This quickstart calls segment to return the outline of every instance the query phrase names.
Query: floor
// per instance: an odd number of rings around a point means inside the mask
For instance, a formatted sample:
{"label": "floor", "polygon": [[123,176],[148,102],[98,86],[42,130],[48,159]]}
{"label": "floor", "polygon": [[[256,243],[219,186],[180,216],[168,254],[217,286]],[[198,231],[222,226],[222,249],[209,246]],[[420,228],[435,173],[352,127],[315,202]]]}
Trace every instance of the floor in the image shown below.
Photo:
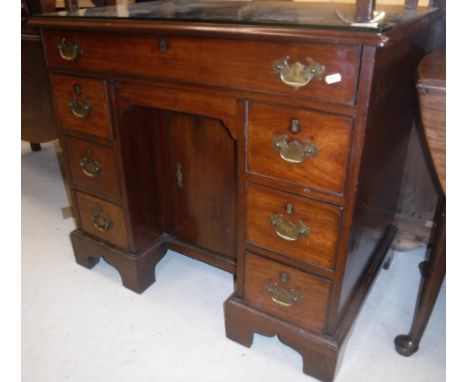
{"label": "floor", "polygon": [[[173,252],[168,253],[156,268],[156,283],[140,296],[122,287],[118,272],[102,260],[92,271],[75,264],[68,233],[75,228],[73,218],[65,218],[62,209],[68,206],[66,191],[59,170],[54,143],[44,144],[41,152],[31,153],[28,144],[22,143],[22,382],[76,382],[217,381],[313,382],[313,378],[303,375],[301,355],[274,339],[256,335],[252,348],[245,348],[224,336],[223,301],[233,292],[233,280],[230,274]],[[418,263],[424,258],[424,248],[415,251],[396,254],[390,270],[380,272],[357,321],[336,377],[335,382],[390,381],[432,382],[445,381],[446,364],[445,315],[445,283],[418,352],[409,359],[398,355],[393,348],[393,337],[408,331],[411,322],[419,279]]]}

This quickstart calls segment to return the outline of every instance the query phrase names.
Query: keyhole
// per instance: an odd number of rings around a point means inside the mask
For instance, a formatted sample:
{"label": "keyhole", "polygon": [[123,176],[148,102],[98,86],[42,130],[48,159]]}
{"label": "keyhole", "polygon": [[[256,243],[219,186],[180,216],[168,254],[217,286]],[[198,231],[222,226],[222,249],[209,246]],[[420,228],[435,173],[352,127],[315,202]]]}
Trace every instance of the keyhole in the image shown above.
{"label": "keyhole", "polygon": [[289,279],[289,276],[287,272],[281,272],[280,275],[280,279],[282,283],[287,283]]}
{"label": "keyhole", "polygon": [[167,52],[168,48],[168,43],[166,39],[167,38],[161,37],[159,47],[160,48],[160,52],[163,53]]}
{"label": "keyhole", "polygon": [[300,130],[300,124],[298,119],[294,118],[290,120],[290,128],[289,128],[291,132],[295,134],[299,132]]}
{"label": "keyhole", "polygon": [[81,94],[81,86],[78,84],[74,84],[73,87],[74,94],[78,96]]}

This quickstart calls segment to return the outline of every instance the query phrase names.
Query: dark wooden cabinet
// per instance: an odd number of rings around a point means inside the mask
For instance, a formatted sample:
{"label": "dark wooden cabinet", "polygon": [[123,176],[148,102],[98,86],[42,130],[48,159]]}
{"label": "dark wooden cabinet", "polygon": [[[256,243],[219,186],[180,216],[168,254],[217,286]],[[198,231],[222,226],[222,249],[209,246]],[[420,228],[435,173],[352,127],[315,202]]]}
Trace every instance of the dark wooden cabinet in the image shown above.
{"label": "dark wooden cabinet", "polygon": [[172,216],[169,220],[170,226],[167,232],[182,241],[201,247],[219,255],[235,259],[236,255],[235,248],[236,217],[237,213],[235,193],[236,179],[236,161],[235,142],[219,120],[177,113],[169,113],[168,117],[169,127],[169,141],[170,153],[171,177],[168,181],[172,198]]}
{"label": "dark wooden cabinet", "polygon": [[[124,286],[140,293],[154,282],[154,266],[169,248],[236,274],[235,292],[225,303],[226,336],[249,347],[255,334],[275,335],[302,354],[305,373],[323,380],[332,380],[346,338],[395,235],[393,223],[410,129],[415,111],[413,73],[424,52],[427,29],[441,14],[436,10],[414,14],[398,8],[396,22],[373,29],[338,25],[333,10],[321,6],[285,2],[284,15],[324,11],[332,25],[300,25],[300,19],[277,25],[265,22],[201,20],[198,7],[187,21],[172,8],[164,8],[166,13],[158,19],[159,3],[134,5],[127,18],[90,12],[81,17],[52,16],[36,18],[33,24],[43,28],[43,38],[52,84],[60,138],[66,153],[74,203],[79,213],[78,226],[71,236],[77,262],[90,269],[102,256],[119,270]],[[132,9],[152,11],[150,20],[132,14]],[[252,10],[236,2],[237,18]],[[268,2],[258,2],[256,10],[271,6]]]}
{"label": "dark wooden cabinet", "polygon": [[54,117],[47,71],[40,34],[38,30],[27,26],[28,17],[22,18],[21,35],[21,139],[30,143],[31,147],[34,151],[40,150],[40,143],[47,142],[57,138],[58,134]]}

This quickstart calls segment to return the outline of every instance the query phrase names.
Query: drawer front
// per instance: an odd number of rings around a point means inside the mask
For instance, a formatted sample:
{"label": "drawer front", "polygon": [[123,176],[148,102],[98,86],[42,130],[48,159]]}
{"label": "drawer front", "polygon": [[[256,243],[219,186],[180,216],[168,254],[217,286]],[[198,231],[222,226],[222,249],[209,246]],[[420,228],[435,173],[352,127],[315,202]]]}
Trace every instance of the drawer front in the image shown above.
{"label": "drawer front", "polygon": [[312,201],[283,192],[272,190],[265,187],[250,184],[247,189],[247,240],[251,243],[288,257],[296,259],[308,264],[312,264],[327,269],[334,269],[341,217],[341,209],[327,204]]}
{"label": "drawer front", "polygon": [[113,149],[111,148],[95,144],[76,138],[67,136],[62,138],[64,141],[73,183],[84,187],[91,192],[100,192],[108,194],[112,196],[119,196],[120,192],[119,179],[116,164],[116,157]]}
{"label": "drawer front", "polygon": [[103,240],[124,248],[128,248],[128,236],[126,228],[123,209],[119,206],[81,192],[76,192],[76,196],[82,229],[86,232]]}
{"label": "drawer front", "polygon": [[318,333],[322,332],[325,324],[331,282],[267,259],[247,253],[245,259],[245,302],[265,312],[273,315],[288,322]]}
{"label": "drawer front", "polygon": [[317,112],[259,103],[252,103],[249,109],[248,138],[248,172],[317,189],[340,194],[344,192],[347,165],[349,157],[352,123],[351,119]]}
{"label": "drawer front", "polygon": [[52,77],[52,85],[55,107],[59,125],[63,128],[74,130],[109,139],[112,138],[112,132],[110,124],[105,82],[101,81],[79,77],[73,77],[53,74]]}
{"label": "drawer front", "polygon": [[[101,39],[96,39],[93,32],[59,31],[44,31],[44,42],[48,64],[81,68],[95,71],[132,73],[141,76],[150,76],[216,85],[278,93],[299,97],[322,99],[338,103],[353,104],[356,90],[360,55],[360,48],[356,46],[296,43],[287,43],[178,36],[160,36],[153,34],[139,34],[103,33]],[[322,76],[313,78],[312,60],[324,67]],[[59,45],[65,54],[68,58],[62,58]],[[284,57],[291,57],[285,63]],[[306,66],[301,72],[301,64]]]}

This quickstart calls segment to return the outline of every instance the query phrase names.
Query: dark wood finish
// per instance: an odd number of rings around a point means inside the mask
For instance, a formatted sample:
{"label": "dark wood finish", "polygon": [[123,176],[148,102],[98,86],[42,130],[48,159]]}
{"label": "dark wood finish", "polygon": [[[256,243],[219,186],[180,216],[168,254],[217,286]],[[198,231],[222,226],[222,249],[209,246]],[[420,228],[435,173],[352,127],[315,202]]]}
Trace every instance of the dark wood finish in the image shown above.
{"label": "dark wood finish", "polygon": [[[109,112],[105,82],[87,78],[66,76],[54,74],[51,79],[53,90],[53,94],[58,124],[60,128],[73,130],[100,137],[112,139],[112,129],[109,122]],[[86,118],[81,118],[74,115],[70,109],[70,103],[74,98],[79,102],[87,102],[91,108],[90,114]],[[76,90],[78,85],[79,91]]]}
{"label": "dark wood finish", "polygon": [[[179,86],[174,85],[170,86],[161,82],[147,84],[138,82],[133,83],[123,82],[116,83],[116,94],[119,109],[123,110],[133,104],[154,108],[178,112],[183,112],[206,117],[214,118],[223,121],[225,127],[229,130],[232,137],[235,138],[239,135],[238,128],[235,123],[235,119],[238,112],[236,98],[215,91],[211,92],[206,89],[202,88]],[[203,102],[199,101],[203,98]]]}
{"label": "dark wood finish", "polygon": [[436,232],[436,236],[427,265],[423,273],[412,324],[408,335],[398,335],[395,339],[395,348],[398,353],[404,356],[410,356],[419,350],[419,345],[431,315],[445,277],[446,265],[446,234],[445,211],[445,206],[437,219],[438,226]]}
{"label": "dark wood finish", "polygon": [[[246,223],[247,227],[246,240],[258,246],[268,249],[284,256],[297,259],[305,263],[313,264],[319,267],[334,269],[341,219],[341,209],[324,203],[294,196],[290,194],[251,184],[247,187],[247,202]],[[271,215],[282,214],[284,222],[301,220],[311,230],[308,236],[301,235],[297,241],[288,241],[278,236],[271,222]],[[292,203],[293,211],[291,215],[286,212],[287,203]]]}
{"label": "dark wood finish", "polygon": [[423,14],[413,22],[404,23],[386,33],[362,33],[362,31],[342,30],[323,28],[311,29],[261,25],[252,26],[227,24],[217,24],[190,22],[191,23],[173,21],[169,22],[150,20],[109,19],[104,23],[99,19],[86,18],[73,20],[72,26],[67,18],[37,18],[33,21],[34,26],[50,29],[61,29],[65,30],[74,29],[93,31],[123,31],[141,33],[183,34],[195,36],[208,37],[215,35],[223,38],[257,40],[271,40],[273,35],[275,41],[289,42],[293,41],[340,44],[361,43],[367,46],[381,47],[390,45],[412,34],[417,28],[432,24],[441,17],[442,12],[437,9],[432,12]]}
{"label": "dark wood finish", "polygon": [[[116,197],[120,197],[120,187],[119,178],[116,165],[116,156],[114,150],[106,146],[98,145],[94,143],[69,136],[65,136],[62,141],[66,148],[68,155],[68,159],[70,167],[70,172],[74,185],[85,188],[90,192],[98,194],[96,195],[104,194]],[[81,163],[85,160],[98,162],[99,171],[98,175],[94,176],[83,171]]]}
{"label": "dark wood finish", "polygon": [[39,31],[27,26],[27,18],[22,19],[21,44],[21,139],[31,143],[31,149],[34,151],[40,150],[40,144],[57,138],[57,131],[52,108],[52,104],[46,66]]}
{"label": "dark wood finish", "polygon": [[[235,296],[231,296],[224,304],[226,335],[230,339],[247,347],[252,345],[254,332],[255,333],[271,337],[277,335],[280,341],[299,352],[303,360],[303,371],[304,373],[324,381],[333,381],[338,360],[339,354],[338,348],[334,342],[324,337],[306,331],[300,327],[289,324],[288,322],[277,318],[247,305],[240,299]],[[242,325],[238,324],[242,321]]]}
{"label": "dark wood finish", "polygon": [[[403,251],[425,245],[432,245],[431,229],[429,225],[435,221],[436,209],[438,202],[438,192],[436,183],[433,178],[432,164],[428,165],[425,140],[423,131],[420,126],[420,119],[414,125],[410,138],[399,203],[397,208],[399,233],[396,239],[395,249]],[[431,26],[426,47],[427,51],[432,52],[440,49],[446,45],[446,20],[445,15]],[[445,0],[430,2],[430,7],[438,7],[445,10]]]}
{"label": "dark wood finish", "polygon": [[[174,79],[182,81],[260,91],[272,92],[300,97],[317,98],[338,103],[353,104],[356,88],[358,64],[360,49],[356,46],[314,45],[297,43],[287,46],[274,42],[238,41],[191,37],[151,35],[125,35],[110,33],[104,34],[101,39],[96,39],[93,33],[65,31],[44,33],[44,42],[49,64],[112,73],[127,73],[139,76]],[[292,65],[296,60],[306,64],[309,56],[326,68],[323,76],[340,72],[342,81],[331,86],[322,81],[316,82],[316,86],[306,87],[297,90],[282,83],[278,75],[274,73],[272,62],[289,55]],[[73,62],[64,61],[60,56],[57,46],[63,38],[80,44],[85,53]],[[167,51],[162,52],[158,49],[161,37],[167,39]],[[198,73],[194,78],[193,73]]]}
{"label": "dark wood finish", "polygon": [[358,315],[361,307],[365,300],[374,280],[383,266],[386,259],[390,256],[392,256],[391,245],[397,233],[397,228],[393,225],[389,225],[386,230],[385,233],[375,248],[373,253],[373,257],[363,273],[362,273],[358,283],[354,287],[352,297],[349,301],[346,310],[346,314],[342,315],[341,319],[337,324],[336,328],[332,327],[335,317],[332,316],[337,313],[333,310],[329,310],[329,326],[328,331],[330,332],[335,328],[335,337],[339,346],[343,346],[344,342],[352,329],[352,326]]}
{"label": "dark wood finish", "polygon": [[[80,192],[76,192],[77,206],[80,217],[80,226],[85,232],[98,238],[111,243],[117,246],[124,248],[128,248],[128,235],[125,222],[124,213],[121,207],[108,202]],[[111,225],[108,229],[104,231],[98,227],[92,219],[93,214],[97,214],[102,217],[107,221],[109,221]]]}
{"label": "dark wood finish", "polygon": [[91,268],[95,266],[101,257],[117,269],[121,277],[123,286],[137,293],[141,293],[151,285],[155,280],[155,267],[159,260],[163,257],[167,250],[166,246],[162,243],[157,241],[143,251],[137,257],[125,250],[115,248],[103,242],[94,240],[78,230],[74,230],[70,235],[76,262],[87,268]]}
{"label": "dark wood finish", "polygon": [[[324,328],[327,312],[328,300],[331,282],[278,263],[270,261],[258,256],[247,253],[245,260],[245,301],[250,305],[262,311],[304,328],[307,330],[320,333]],[[267,283],[276,282],[279,288],[283,288],[287,290],[294,290],[294,292],[302,297],[303,300],[291,306],[283,306],[274,301],[266,289]],[[281,281],[281,273],[286,273],[288,278],[286,282]]]}
{"label": "dark wood finish", "polygon": [[340,195],[338,194],[326,192],[321,190],[308,187],[295,183],[285,182],[284,180],[271,178],[260,175],[250,173],[246,172],[245,179],[249,182],[254,183],[268,187],[272,188],[276,188],[280,183],[282,190],[298,195],[315,199],[318,199],[331,204],[343,206],[345,198],[343,194]]}
{"label": "dark wood finish", "polygon": [[414,91],[413,74],[423,53],[427,36],[423,31],[403,42],[375,52],[374,73],[367,114],[366,125],[367,129],[361,159],[361,169],[358,182],[359,186],[356,196],[356,205],[349,240],[349,252],[346,262],[344,276],[342,282],[338,317],[346,315],[346,305],[350,303],[371,258],[374,254],[373,249],[384,236],[389,225],[393,223],[393,215],[397,205],[409,136],[414,118],[417,98]]}
{"label": "dark wood finish", "polygon": [[442,188],[444,195],[446,190],[445,154],[446,128],[446,69],[446,48],[435,51],[423,59],[418,67],[418,88],[421,114],[425,137],[438,180]]}
{"label": "dark wood finish", "polygon": [[164,143],[164,122],[160,113],[156,110],[134,105],[130,105],[120,110],[118,125],[120,127],[116,136],[120,148],[121,170],[123,181],[123,188],[125,192],[124,201],[127,207],[127,214],[132,234],[130,248],[133,252],[137,252],[161,237],[165,230],[164,211],[165,189],[164,185],[167,181],[164,171],[162,156],[165,152]]}
{"label": "dark wood finish", "polygon": [[306,272],[312,273],[318,276],[332,280],[334,278],[335,270],[333,269],[321,267],[311,262],[305,262],[303,258],[304,256],[297,257],[289,256],[286,257],[282,254],[257,245],[253,244],[249,241],[244,242],[244,251],[246,251],[258,254],[275,261],[280,262],[286,263],[291,266]]}
{"label": "dark wood finish", "polygon": [[41,144],[37,143],[30,143],[30,147],[32,151],[37,152],[35,151],[40,151],[41,149]]}
{"label": "dark wood finish", "polygon": [[303,359],[303,372],[323,381],[332,381],[343,354],[343,346],[347,336],[371,285],[379,270],[396,232],[395,227],[391,226],[387,231],[385,236],[376,249],[376,255],[366,272],[361,283],[356,291],[356,296],[347,316],[341,322],[334,337],[320,335],[291,324],[286,320],[282,320],[244,303],[242,299],[233,294],[224,304],[226,336],[231,339],[247,347],[252,346],[253,336],[256,333],[266,336],[276,336],[285,344],[291,347],[300,353]]}
{"label": "dark wood finish", "polygon": [[[95,255],[112,258],[124,278],[131,279],[136,291],[154,280],[154,265],[167,247],[235,273],[236,292],[225,304],[226,336],[249,347],[255,334],[276,335],[303,355],[305,373],[324,380],[333,379],[348,334],[397,231],[392,224],[416,98],[412,75],[424,50],[427,26],[441,14],[435,11],[391,29],[388,33],[265,26],[247,26],[166,21],[111,20],[55,19],[39,18],[35,23],[42,26],[51,77],[83,78],[101,85],[97,93],[104,91],[110,120],[100,117],[115,134],[113,141],[80,129],[62,129],[63,140],[69,135],[98,142],[114,150],[122,193],[120,201],[99,194],[103,202],[119,207],[128,238],[127,250],[113,248],[88,231],[78,230],[72,237],[75,242],[75,254],[82,264],[92,266]],[[301,123],[296,137],[319,143],[319,154],[300,165],[284,166],[272,144],[273,134],[288,133],[290,121],[295,118]],[[325,66],[325,75],[298,89],[285,85],[274,72],[272,61],[288,55],[291,63],[311,57]],[[293,242],[280,239],[270,221],[274,212],[300,219],[311,228],[311,233]],[[265,285],[276,281],[288,285],[303,296],[289,309],[270,299],[275,287]],[[84,52],[75,62],[65,62],[58,56],[57,45],[63,37],[81,44]],[[77,209],[82,216],[81,196],[87,188],[74,186]],[[279,301],[287,304],[298,295],[281,291]],[[341,73],[341,81],[327,85],[326,75]],[[159,49],[162,36],[168,49]],[[290,216],[285,208],[289,202],[293,205]],[[95,204],[95,197],[88,195],[88,203]],[[144,275],[140,259],[148,265]],[[61,90],[56,101],[64,98]]]}
{"label": "dark wood finish", "polygon": [[430,167],[433,171],[439,192],[440,204],[440,210],[436,218],[435,237],[434,245],[431,249],[427,265],[422,267],[422,277],[413,320],[409,334],[405,335],[400,335],[395,338],[395,346],[398,353],[405,356],[410,356],[417,351],[439,293],[442,284],[445,277],[446,267],[446,215],[445,200],[445,157],[446,153],[445,146],[445,94],[446,90],[445,77],[445,49],[441,49],[430,54],[423,59],[418,67],[418,81],[417,85],[419,92],[420,108],[422,116],[422,125],[429,154]]}
{"label": "dark wood finish", "polygon": [[198,260],[228,272],[235,274],[236,270],[236,263],[237,259],[230,258],[212,251],[190,244],[185,241],[181,241],[176,238],[172,237],[167,237],[167,248],[183,254],[194,259]]}
{"label": "dark wood finish", "polygon": [[248,123],[248,113],[250,101],[246,99],[238,99],[238,107],[239,111],[236,121],[242,132],[239,136],[237,142],[237,190],[238,222],[236,240],[236,261],[235,284],[235,289],[236,293],[239,297],[243,297],[244,293],[244,287],[245,283],[244,272],[239,271],[245,269],[245,255],[246,219],[245,215],[246,201],[246,143],[246,135]]}
{"label": "dark wood finish", "polygon": [[42,13],[51,12],[55,11],[56,7],[56,0],[22,0],[22,3],[29,12],[29,13],[34,14]]}
{"label": "dark wood finish", "polygon": [[[172,196],[172,212],[171,225],[168,232],[179,239],[228,257],[235,258],[235,238],[236,216],[235,185],[236,180],[235,155],[235,147],[234,142],[220,121],[211,119],[177,113],[172,113],[168,118],[170,125],[171,176],[168,180]],[[181,179],[176,179],[179,171]]]}
{"label": "dark wood finish", "polygon": [[[232,272],[236,250],[235,240],[237,219],[235,190],[236,174],[234,137],[238,135],[236,124],[233,120],[237,109],[235,99],[222,96],[205,95],[203,104],[199,102],[202,92],[192,93],[162,86],[123,83],[117,84],[118,108],[123,113],[118,123],[121,127],[119,139],[122,147],[122,158],[130,219],[134,231],[142,227],[141,234],[168,232],[169,247],[183,251],[193,257]],[[181,165],[183,188],[177,187],[176,168],[177,161]],[[144,240],[146,244],[157,236],[149,234]],[[197,115],[180,114],[180,110],[189,111]],[[161,111],[169,109],[175,112]]]}
{"label": "dark wood finish", "polygon": [[[277,105],[254,103],[250,104],[249,113],[247,165],[247,171],[283,181],[292,182],[300,185],[305,194],[311,188],[340,194],[344,192],[345,177],[349,155],[352,119],[300,109],[284,107]],[[273,138],[284,135],[288,136],[288,142],[296,140],[303,144],[307,140],[317,146],[319,150],[317,156],[309,156],[301,163],[289,163],[282,159],[279,153],[272,145]],[[299,131],[295,133],[290,131],[291,121],[295,119],[299,124]]]}

